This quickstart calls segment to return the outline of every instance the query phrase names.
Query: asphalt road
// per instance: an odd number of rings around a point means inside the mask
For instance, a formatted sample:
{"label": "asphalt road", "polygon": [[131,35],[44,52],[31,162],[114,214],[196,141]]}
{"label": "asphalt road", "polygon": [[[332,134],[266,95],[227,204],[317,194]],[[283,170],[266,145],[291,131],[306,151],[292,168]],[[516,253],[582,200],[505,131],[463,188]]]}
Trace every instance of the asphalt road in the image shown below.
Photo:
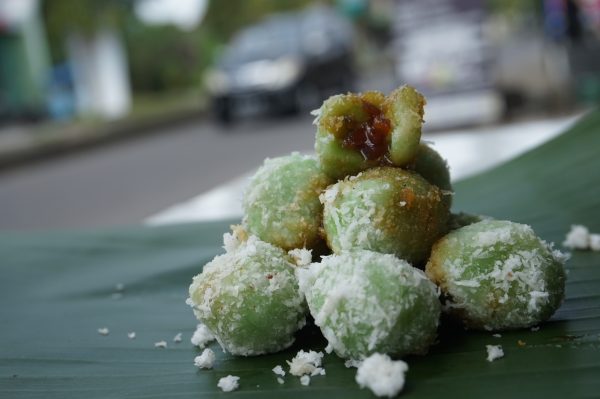
{"label": "asphalt road", "polygon": [[247,120],[225,129],[209,122],[200,122],[177,126],[127,140],[114,143],[0,173],[0,230],[33,230],[86,228],[137,224],[147,217],[171,205],[185,200],[231,179],[260,165],[263,159],[295,151],[309,151],[313,148],[314,132],[311,116],[291,118]]}

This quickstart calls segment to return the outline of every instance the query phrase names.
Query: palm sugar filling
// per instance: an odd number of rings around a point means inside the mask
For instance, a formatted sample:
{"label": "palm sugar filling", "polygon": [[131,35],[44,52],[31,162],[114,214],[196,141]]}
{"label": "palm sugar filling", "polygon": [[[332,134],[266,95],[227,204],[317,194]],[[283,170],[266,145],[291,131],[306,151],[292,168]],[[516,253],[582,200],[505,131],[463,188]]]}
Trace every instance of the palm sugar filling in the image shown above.
{"label": "palm sugar filling", "polygon": [[368,118],[363,121],[359,121],[349,116],[344,116],[342,125],[335,136],[341,139],[343,148],[351,149],[359,151],[365,160],[375,160],[383,158],[388,153],[388,137],[391,131],[391,122],[384,114],[381,108],[369,102],[362,99],[362,108]]}

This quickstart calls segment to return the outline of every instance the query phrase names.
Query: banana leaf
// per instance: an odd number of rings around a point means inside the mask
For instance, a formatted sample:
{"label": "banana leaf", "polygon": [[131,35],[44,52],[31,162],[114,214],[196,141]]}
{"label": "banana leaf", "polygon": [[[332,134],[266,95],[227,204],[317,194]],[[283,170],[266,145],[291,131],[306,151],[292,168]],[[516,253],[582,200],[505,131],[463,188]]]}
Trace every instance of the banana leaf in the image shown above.
{"label": "banana leaf", "polygon": [[[291,359],[299,349],[323,350],[325,343],[314,327],[301,330],[293,347],[281,353],[251,358],[237,358],[223,353],[216,344],[210,345],[218,356],[213,370],[197,370],[192,360],[200,351],[189,342],[197,322],[184,302],[191,279],[221,248],[222,235],[232,221],[221,222],[153,228],[140,227],[90,232],[58,232],[30,234],[3,233],[0,237],[0,398],[202,398],[206,397],[281,398],[371,398],[374,394],[354,383],[355,369],[349,369],[333,354],[324,356],[326,375],[313,377],[310,386],[302,386],[297,377],[286,375],[284,384],[279,384],[271,368]],[[439,341],[426,356],[406,357],[410,368],[401,397],[412,398],[585,398],[600,397],[600,253],[576,251],[569,262],[566,300],[554,317],[537,331],[526,329],[502,333],[498,339],[490,333],[467,331],[447,322],[440,331]],[[455,184],[455,209],[531,224],[543,239],[560,243],[573,222],[587,225],[593,231],[600,232],[600,112],[593,112],[556,139],[497,168]],[[240,376],[240,390],[223,394],[217,387],[218,379],[229,374]],[[486,344],[502,344],[506,356],[491,363],[486,361]],[[177,344],[171,339],[181,331],[184,340]],[[154,342],[165,340],[168,348],[155,348]],[[109,328],[109,335],[98,334],[98,328]],[[136,339],[129,339],[126,333],[136,331]]]}

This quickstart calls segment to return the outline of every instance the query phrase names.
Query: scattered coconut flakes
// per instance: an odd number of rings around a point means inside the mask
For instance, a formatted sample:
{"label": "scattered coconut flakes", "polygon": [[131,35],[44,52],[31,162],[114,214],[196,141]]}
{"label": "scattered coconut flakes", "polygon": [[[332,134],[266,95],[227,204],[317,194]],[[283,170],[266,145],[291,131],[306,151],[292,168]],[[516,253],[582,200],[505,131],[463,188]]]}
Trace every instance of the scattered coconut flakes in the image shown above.
{"label": "scattered coconut flakes", "polygon": [[240,377],[236,376],[229,375],[225,377],[222,377],[218,382],[217,387],[218,387],[224,392],[230,392],[235,390],[238,389],[239,385],[239,381]]}
{"label": "scattered coconut flakes", "polygon": [[332,204],[339,192],[339,188],[338,184],[336,184],[329,187],[319,195],[319,199],[320,201],[323,205],[328,204]]}
{"label": "scattered coconut flakes", "polygon": [[492,362],[497,359],[504,357],[504,353],[501,345],[486,345],[487,353],[487,360],[488,362]]}
{"label": "scattered coconut flakes", "polygon": [[127,335],[128,338],[131,339],[135,339],[136,337],[136,333],[134,332],[128,332]]}
{"label": "scattered coconut flakes", "polygon": [[312,123],[314,126],[318,125],[320,119],[321,113],[321,108],[320,108],[310,111],[310,115],[315,117]]}
{"label": "scattered coconut flakes", "polygon": [[344,366],[347,368],[357,368],[361,365],[362,361],[354,359],[349,359],[344,362]]}
{"label": "scattered coconut flakes", "polygon": [[296,248],[288,251],[288,255],[292,258],[297,266],[304,266],[309,265],[312,261],[312,251],[305,248]]}
{"label": "scattered coconut flakes", "polygon": [[408,369],[408,365],[403,360],[394,361],[388,356],[384,354],[375,353],[363,360],[358,368],[355,379],[361,388],[367,387],[377,396],[383,396],[392,397],[397,395],[403,388],[405,381],[405,374]]}
{"label": "scattered coconut flakes", "polygon": [[223,247],[227,253],[232,252],[238,249],[248,238],[248,234],[245,229],[242,225],[230,225],[231,233],[227,233],[223,234]]}
{"label": "scattered coconut flakes", "polygon": [[199,368],[206,369],[211,369],[216,358],[215,354],[210,348],[206,348],[201,354],[201,355],[195,357],[194,360],[194,365]]}
{"label": "scattered coconut flakes", "polygon": [[164,341],[159,341],[154,343],[154,347],[157,348],[167,348],[167,342],[163,340]]}
{"label": "scattered coconut flakes", "polygon": [[277,382],[280,384],[284,384],[284,382],[285,382],[283,378],[279,377],[277,377]]}
{"label": "scattered coconut flakes", "polygon": [[224,248],[226,252],[231,252],[235,250],[239,245],[239,241],[230,233],[224,233],[223,236],[223,244],[224,242],[223,248]]}
{"label": "scattered coconut flakes", "polygon": [[290,374],[297,376],[301,376],[307,374],[316,375],[313,373],[321,373],[319,371],[324,354],[321,352],[310,351],[306,352],[301,349],[294,358],[290,361],[286,361],[290,368]]}
{"label": "scattered coconut flakes", "polygon": [[174,336],[173,341],[173,342],[178,343],[180,343],[182,340],[182,333],[178,333]]}
{"label": "scattered coconut flakes", "polygon": [[286,374],[281,365],[277,365],[272,369],[273,373],[274,373],[283,377]]}
{"label": "scattered coconut flakes", "polygon": [[324,351],[328,354],[332,353],[333,349],[333,345],[332,347],[331,343],[328,343],[326,347],[325,346]]}
{"label": "scattered coconut flakes", "polygon": [[109,329],[105,327],[101,328],[100,328],[96,331],[101,335],[105,336],[109,335]]}
{"label": "scattered coconut flakes", "polygon": [[530,329],[532,332],[536,332],[540,330],[540,327],[539,326],[535,326]]}
{"label": "scattered coconut flakes", "polygon": [[205,348],[206,344],[216,339],[215,337],[205,324],[199,323],[197,327],[190,340],[192,344],[201,348]]}
{"label": "scattered coconut flakes", "polygon": [[502,336],[501,334],[498,333],[491,335],[496,338],[501,338]]}
{"label": "scattered coconut flakes", "polygon": [[569,248],[574,249],[588,249],[590,245],[590,236],[588,228],[582,225],[571,225],[571,230],[567,234],[565,239],[562,246]]}
{"label": "scattered coconut flakes", "polygon": [[223,236],[223,248],[224,248],[226,252],[232,252],[234,251],[240,246],[241,242],[238,238],[234,231],[233,233],[224,233]]}
{"label": "scattered coconut flakes", "polygon": [[600,251],[600,234],[590,234],[589,239],[590,245],[590,249],[592,249],[594,251]]}
{"label": "scattered coconut flakes", "polygon": [[306,375],[302,375],[304,376],[300,377],[300,383],[305,386],[308,386],[310,383],[310,376]]}

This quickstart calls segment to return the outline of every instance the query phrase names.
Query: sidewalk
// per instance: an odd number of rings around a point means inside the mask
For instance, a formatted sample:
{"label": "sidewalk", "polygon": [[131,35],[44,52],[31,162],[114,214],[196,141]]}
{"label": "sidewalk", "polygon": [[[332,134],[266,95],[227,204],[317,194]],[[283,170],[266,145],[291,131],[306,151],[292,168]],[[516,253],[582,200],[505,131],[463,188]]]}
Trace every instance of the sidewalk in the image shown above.
{"label": "sidewalk", "polygon": [[191,103],[160,110],[155,110],[133,113],[128,117],[113,121],[91,120],[67,122],[58,122],[50,121],[35,125],[16,124],[0,127],[0,170],[34,161],[57,156],[73,151],[128,138],[143,134],[148,134],[158,129],[180,123],[184,123],[201,118],[206,117],[206,107],[200,103]]}

